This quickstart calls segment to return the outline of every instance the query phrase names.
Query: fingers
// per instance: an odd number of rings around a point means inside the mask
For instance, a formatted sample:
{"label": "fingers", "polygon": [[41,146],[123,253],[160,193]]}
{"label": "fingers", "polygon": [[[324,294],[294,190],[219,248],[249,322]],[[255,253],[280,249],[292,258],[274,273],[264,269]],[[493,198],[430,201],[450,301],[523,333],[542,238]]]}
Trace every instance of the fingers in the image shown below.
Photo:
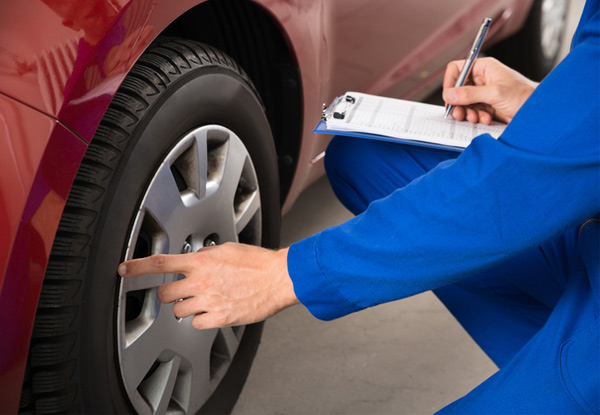
{"label": "fingers", "polygon": [[[498,70],[497,67],[505,67],[505,66],[493,58],[489,57],[484,57],[475,60],[469,77],[465,82],[465,84],[471,84],[482,85],[488,83],[486,75],[490,70]],[[452,88],[455,84],[465,63],[465,60],[458,60],[448,63],[444,76],[443,83],[443,89]]]}
{"label": "fingers", "polygon": [[466,120],[472,123],[480,123],[488,125],[490,124],[493,118],[493,114],[492,110],[483,105],[473,105],[475,106],[463,107],[454,107],[451,114],[453,118],[458,121],[462,121]]}
{"label": "fingers", "polygon": [[448,62],[444,76],[443,83],[443,89],[445,90],[448,88],[454,87],[455,84],[461,71],[463,66],[464,66],[465,60],[460,60],[456,61]]}
{"label": "fingers", "polygon": [[192,325],[195,329],[202,330],[220,327],[229,327],[248,323],[248,321],[240,320],[234,320],[232,316],[226,311],[229,307],[224,307],[211,301],[208,297],[200,295],[201,296],[188,298],[174,303],[172,309],[175,317],[183,319],[193,315]]}
{"label": "fingers", "polygon": [[175,302],[172,307],[174,315],[179,318],[185,318],[191,315],[200,314],[206,311],[202,309],[201,302],[198,297],[192,297]]}
{"label": "fingers", "polygon": [[451,88],[444,90],[443,97],[445,102],[452,105],[463,106],[467,106],[479,103],[492,103],[495,99],[495,92],[493,88],[486,86],[461,86],[463,87]]}
{"label": "fingers", "polygon": [[203,330],[221,327],[228,327],[246,324],[250,322],[233,320],[230,315],[223,311],[207,310],[205,306],[203,308],[202,300],[195,298],[190,298],[181,301],[175,302],[172,308],[174,316],[181,319],[193,316],[191,323],[194,328],[199,330]]}
{"label": "fingers", "polygon": [[477,113],[478,118],[478,122],[488,125],[492,122],[493,117],[493,113],[492,111],[487,109],[482,106],[476,106],[475,110]]}
{"label": "fingers", "polygon": [[485,86],[464,86],[462,87],[445,89],[442,96],[447,103],[455,106],[452,112],[452,117],[459,121],[466,120],[473,123],[477,123],[490,124],[493,117],[493,109],[488,103],[493,102],[497,94],[496,88]]}
{"label": "fingers", "polygon": [[193,318],[191,323],[194,328],[199,330],[203,330],[216,328],[231,327],[254,323],[254,320],[250,321],[238,320],[240,321],[233,321],[227,314],[206,312],[208,313],[204,313],[196,314]]}
{"label": "fingers", "polygon": [[456,106],[452,109],[451,114],[452,116],[455,120],[460,121],[464,121],[466,116],[466,109],[462,107],[456,107]]}
{"label": "fingers", "polygon": [[226,322],[225,318],[217,319],[215,314],[209,313],[204,313],[195,315],[191,323],[194,328],[198,330],[202,330],[220,327],[224,327],[233,326],[239,324],[233,324]]}
{"label": "fingers", "polygon": [[130,277],[148,274],[171,273],[185,273],[190,270],[189,255],[152,255],[154,256],[127,261],[119,265],[118,270],[119,275],[123,277]]}
{"label": "fingers", "polygon": [[158,289],[158,296],[160,301],[165,304],[173,302],[180,299],[189,297],[193,291],[195,287],[192,285],[198,285],[198,282],[187,278],[162,285]]}
{"label": "fingers", "polygon": [[443,86],[443,98],[446,103],[455,106],[464,108],[455,108],[452,113],[453,117],[458,120],[467,120],[471,122],[482,122],[487,124],[492,121],[488,111],[483,111],[479,108],[470,109],[479,103],[491,104],[497,100],[497,88],[488,85],[484,75],[487,67],[494,64],[493,60],[486,58],[482,58],[475,62],[471,76],[463,86],[458,87],[454,87],[456,81],[465,62],[465,60],[453,61],[448,64],[444,77]]}

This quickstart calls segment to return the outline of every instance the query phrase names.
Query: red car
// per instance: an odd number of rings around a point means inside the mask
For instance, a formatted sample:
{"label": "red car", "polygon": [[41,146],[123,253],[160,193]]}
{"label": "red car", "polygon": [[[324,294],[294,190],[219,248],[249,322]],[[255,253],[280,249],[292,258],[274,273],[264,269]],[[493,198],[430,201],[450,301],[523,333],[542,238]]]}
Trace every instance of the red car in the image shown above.
{"label": "red car", "polygon": [[27,1],[5,0],[0,5],[0,299],[0,413],[31,412],[169,413],[230,412],[243,385],[259,342],[262,325],[203,331],[192,330],[189,319],[179,320],[157,301],[156,286],[180,276],[158,275],[124,281],[116,275],[117,264],[126,259],[158,253],[181,253],[229,241],[278,247],[280,214],[288,209],[301,191],[324,173],[318,156],[327,145],[327,137],[313,134],[323,104],[347,90],[421,100],[438,88],[447,61],[464,57],[484,16],[494,18],[485,45],[532,76],[540,77],[552,66],[559,49],[567,1],[517,0],[420,1],[378,0],[60,0]]}

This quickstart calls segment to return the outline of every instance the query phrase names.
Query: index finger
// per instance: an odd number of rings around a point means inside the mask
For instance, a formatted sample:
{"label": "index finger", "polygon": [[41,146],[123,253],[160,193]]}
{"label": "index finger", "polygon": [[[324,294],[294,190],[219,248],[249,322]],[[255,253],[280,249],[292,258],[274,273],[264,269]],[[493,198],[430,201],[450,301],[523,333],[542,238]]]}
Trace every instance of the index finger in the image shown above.
{"label": "index finger", "polygon": [[161,254],[148,257],[126,261],[119,265],[118,270],[119,275],[123,277],[130,277],[148,274],[173,273],[180,273],[185,274],[189,269],[187,258],[189,254],[167,255]]}
{"label": "index finger", "polygon": [[452,61],[447,65],[443,81],[443,89],[454,87],[454,86],[465,63],[465,60],[455,60],[457,61]]}

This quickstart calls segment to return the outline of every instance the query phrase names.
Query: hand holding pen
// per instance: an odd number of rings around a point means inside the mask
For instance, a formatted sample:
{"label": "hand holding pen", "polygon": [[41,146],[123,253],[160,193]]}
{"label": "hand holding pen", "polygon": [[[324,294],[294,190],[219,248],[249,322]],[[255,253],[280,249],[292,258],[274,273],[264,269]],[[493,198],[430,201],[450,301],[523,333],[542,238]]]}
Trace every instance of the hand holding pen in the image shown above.
{"label": "hand holding pen", "polygon": [[[486,57],[473,61],[470,68],[466,69],[465,61],[453,61],[448,64],[443,83],[443,100],[451,106],[452,116],[459,121],[467,120],[474,123],[490,124],[493,119],[506,123],[510,122],[518,110],[534,91],[538,84],[528,79],[516,71],[503,64],[494,58]],[[470,72],[470,85],[456,87],[462,72]]]}
{"label": "hand holding pen", "polygon": [[471,77],[472,84],[460,87],[453,87],[465,61],[454,61],[449,63],[444,77],[443,86],[444,90],[443,95],[444,101],[454,106],[452,116],[458,121],[466,120],[473,123],[490,124],[493,119],[504,123],[510,122],[518,110],[534,91],[538,84],[528,79],[519,73],[491,57],[485,57],[477,60],[473,66]]}

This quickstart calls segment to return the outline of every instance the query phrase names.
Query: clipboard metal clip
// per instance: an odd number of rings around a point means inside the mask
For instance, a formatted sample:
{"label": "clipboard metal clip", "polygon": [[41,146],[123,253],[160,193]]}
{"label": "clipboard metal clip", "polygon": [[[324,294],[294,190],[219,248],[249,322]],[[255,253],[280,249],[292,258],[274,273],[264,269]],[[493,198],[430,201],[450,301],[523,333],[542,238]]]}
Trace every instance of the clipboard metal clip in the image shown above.
{"label": "clipboard metal clip", "polygon": [[336,97],[332,102],[328,109],[324,103],[321,118],[324,121],[326,121],[332,117],[336,119],[344,119],[347,112],[351,105],[355,103],[356,99],[349,95],[344,95]]}

